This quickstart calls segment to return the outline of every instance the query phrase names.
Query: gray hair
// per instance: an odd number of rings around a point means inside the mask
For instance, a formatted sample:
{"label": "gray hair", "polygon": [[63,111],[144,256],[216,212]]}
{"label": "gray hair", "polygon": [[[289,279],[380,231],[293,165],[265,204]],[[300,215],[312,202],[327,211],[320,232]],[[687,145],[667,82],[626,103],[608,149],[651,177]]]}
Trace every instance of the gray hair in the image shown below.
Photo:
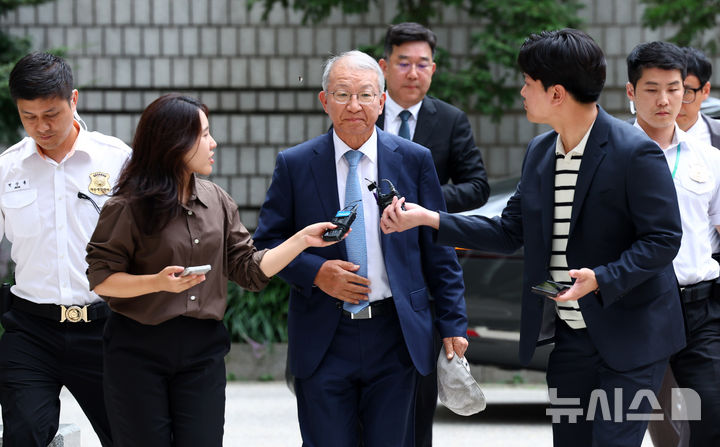
{"label": "gray hair", "polygon": [[330,73],[334,64],[341,59],[347,58],[347,61],[350,67],[357,70],[373,70],[377,73],[378,83],[378,92],[381,93],[384,91],[384,86],[385,82],[383,72],[376,60],[367,54],[358,50],[351,50],[332,57],[326,61],[322,77],[322,87],[324,91],[327,91]]}

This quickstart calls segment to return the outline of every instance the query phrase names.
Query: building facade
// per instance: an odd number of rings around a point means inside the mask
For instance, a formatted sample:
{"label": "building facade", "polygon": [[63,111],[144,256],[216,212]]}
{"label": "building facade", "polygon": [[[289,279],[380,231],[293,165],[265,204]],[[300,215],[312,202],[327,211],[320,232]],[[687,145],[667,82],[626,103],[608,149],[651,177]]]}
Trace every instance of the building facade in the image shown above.
{"label": "building facade", "polygon": [[[211,132],[218,143],[216,171],[212,179],[229,192],[239,205],[242,219],[250,229],[256,227],[258,211],[270,182],[277,152],[328,130],[329,122],[317,99],[321,81],[322,64],[327,55],[382,41],[387,26],[395,14],[395,1],[371,2],[371,11],[362,15],[344,15],[336,11],[326,21],[303,26],[300,13],[277,6],[263,22],[261,4],[248,10],[247,0],[55,0],[41,5],[21,7],[0,18],[0,28],[15,36],[31,36],[35,50],[65,47],[80,91],[78,110],[90,129],[117,136],[130,144],[141,110],[155,98],[169,91],[181,91],[198,97],[210,107]],[[672,29],[648,30],[641,26],[642,7],[637,0],[584,0],[586,6],[580,13],[586,29],[606,52],[608,63],[607,87],[599,102],[612,114],[629,115],[624,87],[626,79],[625,57],[637,43],[670,37]],[[518,74],[518,105],[497,122],[478,114],[469,114],[490,177],[497,178],[519,173],[527,141],[546,129],[526,121],[519,97],[521,78]],[[450,8],[434,28],[440,45],[449,50],[452,59],[462,60],[469,51],[474,22]],[[713,82],[720,85],[720,77],[716,71]]]}

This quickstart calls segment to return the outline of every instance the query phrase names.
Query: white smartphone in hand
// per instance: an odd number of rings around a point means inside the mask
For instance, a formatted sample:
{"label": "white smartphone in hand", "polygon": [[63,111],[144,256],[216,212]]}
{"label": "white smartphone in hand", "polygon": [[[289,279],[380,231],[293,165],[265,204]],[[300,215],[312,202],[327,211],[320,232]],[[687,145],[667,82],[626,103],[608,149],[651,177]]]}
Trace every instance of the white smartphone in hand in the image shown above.
{"label": "white smartphone in hand", "polygon": [[190,275],[200,275],[208,273],[211,269],[211,265],[203,265],[199,266],[196,266],[186,267],[180,275],[182,277]]}

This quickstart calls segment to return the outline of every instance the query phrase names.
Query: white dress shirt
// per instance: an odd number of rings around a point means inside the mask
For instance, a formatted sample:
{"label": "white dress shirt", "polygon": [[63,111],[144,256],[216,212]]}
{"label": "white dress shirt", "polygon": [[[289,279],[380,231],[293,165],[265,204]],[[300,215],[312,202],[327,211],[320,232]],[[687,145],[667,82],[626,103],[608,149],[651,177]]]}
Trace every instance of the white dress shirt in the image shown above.
{"label": "white dress shirt", "polygon": [[699,113],[698,118],[694,124],[686,131],[687,135],[697,140],[705,143],[711,146],[711,136],[709,127],[705,121]]}
{"label": "white dress shirt", "polygon": [[[667,160],[671,173],[675,171],[673,179],[677,194],[683,230],[680,249],[673,262],[673,266],[680,286],[686,286],[717,278],[720,274],[720,266],[712,257],[712,234],[717,231],[714,226],[720,225],[720,151],[691,137],[676,125],[672,143],[666,148],[662,148]],[[640,127],[636,121],[635,126]]]}
{"label": "white dress shirt", "polygon": [[[365,227],[365,237],[367,248],[367,268],[368,278],[371,282],[369,298],[370,302],[384,299],[392,296],[384,261],[380,238],[379,221],[379,210],[378,205],[371,191],[366,186],[372,181],[378,181],[377,133],[374,129],[371,136],[358,150],[364,154],[359,163],[358,168],[359,182],[362,193],[362,199]],[[343,155],[351,148],[344,143],[333,130],[338,193],[339,201],[341,208],[344,206],[346,181],[349,169],[349,164]]]}
{"label": "white dress shirt", "polygon": [[[389,94],[386,94],[386,101],[384,107],[385,113],[384,130],[394,135],[398,135],[402,121],[399,115],[405,109],[398,104],[391,98]],[[411,114],[408,121],[410,140],[414,139],[414,135],[417,124],[417,118],[423,101],[421,101],[407,109]]]}
{"label": "white dress shirt", "polygon": [[[2,183],[0,194],[0,238],[3,234],[12,243],[11,258],[16,264],[15,276],[16,282],[11,291],[17,296],[40,304],[84,305],[101,300],[94,292],[90,292],[86,275],[87,265],[85,261],[86,247],[100,215],[89,200],[78,198],[78,192],[85,193],[101,208],[109,195],[103,193],[102,186],[114,186],[123,165],[130,156],[132,150],[119,139],[94,132],[86,132],[75,122],[79,134],[70,153],[59,163],[40,154],[34,140],[28,136],[0,155],[0,179]],[[93,173],[101,189],[91,188],[100,194],[89,191]]]}

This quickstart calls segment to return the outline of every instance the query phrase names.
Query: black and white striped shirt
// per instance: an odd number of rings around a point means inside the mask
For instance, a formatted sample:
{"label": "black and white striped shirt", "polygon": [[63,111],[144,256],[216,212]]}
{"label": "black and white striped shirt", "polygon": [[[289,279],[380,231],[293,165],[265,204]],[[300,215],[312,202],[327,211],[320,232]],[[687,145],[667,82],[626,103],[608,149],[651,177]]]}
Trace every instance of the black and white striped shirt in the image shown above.
{"label": "black and white striped shirt", "polygon": [[[555,172],[552,247],[549,270],[553,280],[570,285],[572,281],[568,273],[569,269],[567,262],[566,252],[576,183],[588,137],[592,128],[592,124],[579,144],[569,152],[565,152],[560,136],[558,136],[556,144],[556,155]],[[581,329],[586,327],[579,305],[577,301],[567,301],[565,302],[556,302],[557,313],[569,326],[575,329]]]}

